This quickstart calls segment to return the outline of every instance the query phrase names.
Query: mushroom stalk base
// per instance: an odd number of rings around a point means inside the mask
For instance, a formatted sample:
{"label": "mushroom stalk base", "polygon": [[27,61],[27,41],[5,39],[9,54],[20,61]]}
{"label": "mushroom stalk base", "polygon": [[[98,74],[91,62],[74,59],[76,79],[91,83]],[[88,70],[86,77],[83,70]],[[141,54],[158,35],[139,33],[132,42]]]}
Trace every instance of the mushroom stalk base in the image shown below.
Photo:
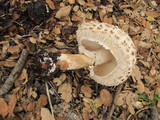
{"label": "mushroom stalk base", "polygon": [[95,60],[94,59],[82,54],[61,54],[60,58],[59,56],[58,59],[58,60],[56,64],[61,70],[71,70],[85,68],[89,66],[94,64],[95,62]]}

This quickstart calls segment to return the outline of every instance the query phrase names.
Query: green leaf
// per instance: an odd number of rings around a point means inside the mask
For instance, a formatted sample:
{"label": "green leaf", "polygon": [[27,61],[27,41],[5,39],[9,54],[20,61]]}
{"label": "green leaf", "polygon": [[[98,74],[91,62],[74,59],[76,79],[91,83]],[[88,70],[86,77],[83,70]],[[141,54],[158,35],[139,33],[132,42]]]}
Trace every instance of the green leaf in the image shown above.
{"label": "green leaf", "polygon": [[150,16],[149,15],[146,19],[151,22],[154,21],[156,20],[152,17]]}
{"label": "green leaf", "polygon": [[157,76],[160,77],[160,73],[158,73]]}
{"label": "green leaf", "polygon": [[156,102],[160,101],[160,94],[154,96],[154,100],[158,101]]}

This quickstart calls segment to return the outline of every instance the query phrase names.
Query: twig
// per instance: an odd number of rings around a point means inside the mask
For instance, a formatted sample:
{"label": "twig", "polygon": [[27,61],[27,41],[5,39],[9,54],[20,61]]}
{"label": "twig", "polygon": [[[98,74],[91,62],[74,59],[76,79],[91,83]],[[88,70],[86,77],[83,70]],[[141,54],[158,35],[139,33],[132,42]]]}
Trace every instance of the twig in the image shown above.
{"label": "twig", "polygon": [[111,118],[115,109],[116,106],[115,101],[117,100],[118,96],[121,91],[123,87],[123,83],[119,85],[117,89],[116,93],[114,97],[114,101],[108,115],[106,119],[107,120],[111,120]]}
{"label": "twig", "polygon": [[26,61],[27,57],[29,53],[26,49],[23,49],[21,55],[14,68],[9,76],[6,80],[4,84],[0,87],[0,96],[2,96],[2,95],[7,93],[11,88],[12,87],[15,80],[17,79],[21,72],[23,68]]}
{"label": "twig", "polygon": [[[45,86],[46,84],[46,91],[49,103],[52,115],[54,117],[53,107],[51,101],[50,94],[48,89],[48,85],[46,81]],[[54,120],[55,120],[55,119],[54,118]]]}

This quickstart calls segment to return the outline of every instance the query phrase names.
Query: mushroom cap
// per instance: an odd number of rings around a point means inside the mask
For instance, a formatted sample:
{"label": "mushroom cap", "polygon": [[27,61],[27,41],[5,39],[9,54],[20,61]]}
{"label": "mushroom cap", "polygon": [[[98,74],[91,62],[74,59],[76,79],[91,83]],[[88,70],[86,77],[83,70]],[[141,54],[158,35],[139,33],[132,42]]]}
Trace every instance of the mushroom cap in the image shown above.
{"label": "mushroom cap", "polygon": [[84,54],[90,57],[95,59],[95,61],[94,65],[89,66],[90,76],[93,79],[98,83],[108,86],[114,86],[118,85],[126,80],[131,74],[133,69],[136,62],[136,49],[134,44],[131,38],[122,30],[116,26],[111,25],[106,23],[102,23],[95,21],[97,22],[90,22],[82,23],[79,27],[77,31],[77,38],[79,50],[79,52]]}

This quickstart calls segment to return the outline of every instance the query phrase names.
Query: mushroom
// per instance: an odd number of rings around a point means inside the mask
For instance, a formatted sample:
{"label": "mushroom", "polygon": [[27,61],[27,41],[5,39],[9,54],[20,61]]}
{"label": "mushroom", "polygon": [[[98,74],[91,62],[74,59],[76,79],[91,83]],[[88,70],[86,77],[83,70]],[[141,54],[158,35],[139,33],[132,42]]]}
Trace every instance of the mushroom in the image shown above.
{"label": "mushroom", "polygon": [[115,86],[120,84],[126,80],[130,76],[136,62],[136,49],[134,44],[131,38],[122,30],[117,27],[106,23],[94,22],[87,22],[81,24],[78,29],[77,32],[78,49],[80,54],[61,54],[59,58],[58,56],[58,60],[57,65],[61,67],[59,68],[62,70],[71,70],[83,68],[87,68],[90,72],[90,77],[98,83],[108,86]]}

